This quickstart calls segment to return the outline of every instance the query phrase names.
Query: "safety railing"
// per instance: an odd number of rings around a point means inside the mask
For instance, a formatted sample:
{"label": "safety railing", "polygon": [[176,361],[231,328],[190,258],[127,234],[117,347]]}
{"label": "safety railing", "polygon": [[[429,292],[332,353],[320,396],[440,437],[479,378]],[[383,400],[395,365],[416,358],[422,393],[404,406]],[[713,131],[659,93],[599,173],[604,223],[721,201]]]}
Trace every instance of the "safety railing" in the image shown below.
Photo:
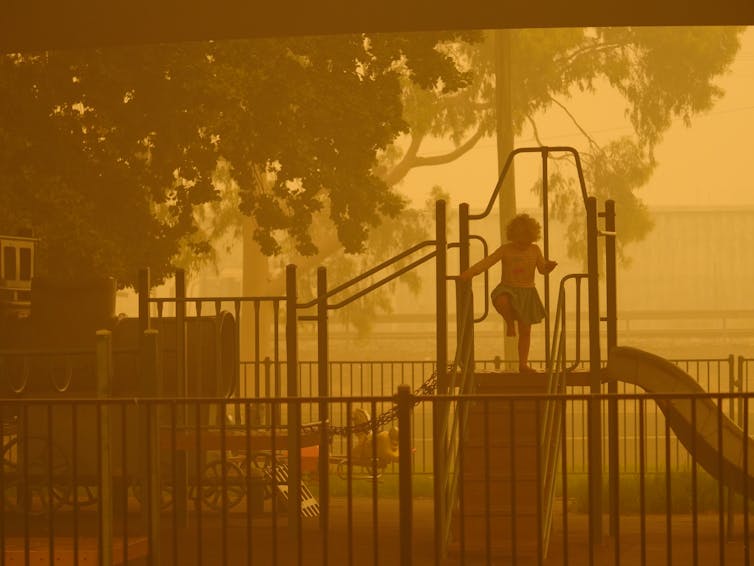
{"label": "safety railing", "polygon": [[[469,404],[449,401],[439,405],[435,403],[434,410],[440,410],[440,419],[439,437],[434,441],[441,446],[446,462],[439,474],[435,471],[436,495],[440,508],[436,515],[436,522],[441,521],[436,527],[436,552],[441,556],[445,555],[450,541],[453,518],[456,511],[458,493],[461,476],[459,461],[461,457],[469,413]],[[449,371],[450,382],[448,391],[463,395],[473,394],[475,389],[473,354],[473,295],[470,286],[462,286],[463,295],[461,302],[461,318],[467,322],[460,327],[455,357]]]}
{"label": "safety railing", "polygon": [[[541,458],[542,464],[542,533],[543,537],[542,544],[545,555],[549,545],[557,477],[557,464],[561,452],[562,430],[565,426],[565,408],[561,402],[551,398],[545,403],[539,447],[542,452]],[[551,349],[548,366],[546,370],[546,395],[563,395],[566,391],[566,379],[568,373],[578,367],[580,360],[579,340],[576,340],[575,358],[571,366],[567,365],[566,322],[566,284],[572,280],[576,283],[576,301],[580,302],[580,281],[589,276],[585,274],[572,274],[563,278],[560,282],[552,332]],[[580,326],[580,309],[576,309],[576,328]]]}
{"label": "safety railing", "polygon": [[[589,395],[414,395],[406,386],[396,396],[233,399],[115,398],[102,391],[96,399],[3,399],[0,403],[4,462],[0,474],[0,548],[7,563],[142,563],[168,566],[190,564],[214,565],[351,564],[366,560],[375,565],[423,566],[440,562],[432,543],[446,527],[435,523],[432,487],[413,473],[411,442],[412,408],[422,405],[477,406],[486,431],[479,448],[483,461],[461,446],[453,468],[457,476],[481,466],[487,470],[478,489],[456,491],[457,513],[450,526],[451,563],[511,561],[520,564],[634,564],[713,563],[718,565],[749,563],[754,457],[750,436],[753,393],[643,394],[598,395],[595,401],[636,411],[641,436],[647,434],[647,403],[664,407],[662,427],[668,432],[663,461],[655,480],[648,473],[645,450],[640,452],[638,470],[627,472],[621,457],[620,497],[613,502],[622,527],[619,536],[597,544],[588,533],[589,493],[580,477],[567,472],[566,427],[560,427],[560,466],[556,467],[554,506],[548,544],[527,542],[537,523],[520,512],[515,523],[494,511],[501,500],[544,514],[545,502],[530,496],[527,476],[511,472],[528,468],[545,477],[545,460],[531,457],[523,445],[500,451],[494,439],[525,432],[497,428],[496,408],[534,407],[543,419],[548,402],[567,407],[594,398]],[[399,437],[387,440],[374,425],[353,432],[371,434],[368,441],[338,456],[349,463],[338,476],[335,462],[328,465],[334,481],[328,499],[321,497],[317,464],[308,461],[308,452],[286,453],[286,437],[292,432],[285,424],[255,425],[256,411],[289,411],[324,402],[351,415],[355,407],[393,404]],[[677,433],[693,462],[688,470],[673,470],[670,443]],[[306,423],[296,431],[304,448],[316,445],[321,423]],[[198,418],[209,412],[242,414],[240,423],[213,425]],[[733,427],[721,408],[732,401],[744,407],[742,427]],[[380,475],[387,460],[396,462],[399,472],[393,480]],[[297,481],[302,495],[298,501],[289,499],[288,482]],[[300,516],[303,529],[294,536],[290,530],[291,514]],[[326,529],[316,519],[329,504],[331,519]],[[179,424],[181,412],[198,415],[190,425]],[[293,459],[299,460],[300,476],[292,478]],[[460,436],[469,433],[469,424],[459,420]],[[511,478],[501,489],[500,477]]]}

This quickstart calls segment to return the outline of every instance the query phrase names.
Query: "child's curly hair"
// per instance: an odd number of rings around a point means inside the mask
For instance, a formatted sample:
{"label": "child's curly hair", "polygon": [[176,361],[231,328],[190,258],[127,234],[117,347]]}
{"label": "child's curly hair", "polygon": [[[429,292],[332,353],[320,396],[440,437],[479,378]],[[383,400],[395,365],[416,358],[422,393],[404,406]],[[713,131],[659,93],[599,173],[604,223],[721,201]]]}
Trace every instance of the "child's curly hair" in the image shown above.
{"label": "child's curly hair", "polygon": [[506,228],[506,235],[509,241],[514,242],[521,242],[532,243],[540,239],[541,227],[538,221],[527,214],[523,213],[514,217],[508,224]]}

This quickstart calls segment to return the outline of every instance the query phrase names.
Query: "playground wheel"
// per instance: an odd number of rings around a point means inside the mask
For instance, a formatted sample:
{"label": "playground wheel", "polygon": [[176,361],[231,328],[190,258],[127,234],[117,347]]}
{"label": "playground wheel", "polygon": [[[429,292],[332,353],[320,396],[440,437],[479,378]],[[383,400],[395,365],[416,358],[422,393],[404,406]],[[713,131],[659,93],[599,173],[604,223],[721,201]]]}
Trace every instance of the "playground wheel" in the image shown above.
{"label": "playground wheel", "polygon": [[[216,510],[222,510],[224,502],[229,510],[239,503],[245,495],[246,478],[243,469],[236,463],[228,460],[224,463],[220,460],[212,460],[206,464],[201,481],[201,501],[210,508]],[[223,501],[223,480],[225,489],[225,501]]]}
{"label": "playground wheel", "polygon": [[95,505],[99,499],[98,490],[96,486],[82,485],[78,485],[76,488],[71,490],[68,503],[72,506],[75,502],[79,506],[86,506]]}
{"label": "playground wheel", "polygon": [[36,515],[40,515],[59,508],[70,501],[71,487],[71,474],[68,459],[59,447],[45,438],[30,436],[22,439],[14,438],[3,446],[3,455],[4,489],[3,498],[5,509]]}
{"label": "playground wheel", "polygon": [[[163,511],[170,509],[173,501],[173,491],[172,486],[166,484],[165,480],[162,479],[160,489],[160,510]],[[142,485],[142,480],[136,479],[131,486],[132,493],[134,497],[140,505],[144,505],[145,499],[144,495],[145,491]]]}
{"label": "playground wheel", "polygon": [[[248,468],[251,475],[258,478],[268,478],[264,483],[263,494],[264,499],[271,499],[273,494],[271,481],[268,481],[273,466],[272,454],[268,452],[255,452],[249,461]],[[280,466],[284,461],[284,459],[278,459],[277,466]]]}

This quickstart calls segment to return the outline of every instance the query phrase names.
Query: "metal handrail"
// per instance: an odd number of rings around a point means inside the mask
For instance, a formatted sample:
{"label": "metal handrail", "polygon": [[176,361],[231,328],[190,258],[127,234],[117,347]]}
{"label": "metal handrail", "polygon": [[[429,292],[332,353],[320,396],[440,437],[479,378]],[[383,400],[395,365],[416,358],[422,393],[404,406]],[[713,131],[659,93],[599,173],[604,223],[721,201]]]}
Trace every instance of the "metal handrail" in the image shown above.
{"label": "metal handrail", "polygon": [[479,214],[469,215],[469,220],[475,220],[482,219],[490,214],[500,192],[502,185],[515,156],[522,153],[540,153],[567,152],[573,155],[579,178],[582,198],[586,202],[587,197],[585,181],[579,153],[576,149],[570,146],[538,146],[532,147],[517,148],[510,152],[488,203],[483,212]]}
{"label": "metal handrail", "polygon": [[[374,267],[339,285],[327,291],[325,296],[329,298],[345,290],[359,282],[371,276],[396,263],[421,249],[431,246],[435,247],[435,251],[429,253],[395,274],[372,285],[357,295],[361,296],[381,286],[400,275],[435,257],[438,242],[435,240],[428,240],[419,243],[386,260]],[[296,305],[300,309],[304,309],[312,307],[316,305],[320,297],[316,297],[310,301]],[[327,308],[338,308],[359,297],[346,299],[335,305],[331,305]]]}
{"label": "metal handrail", "polygon": [[[458,447],[463,440],[460,436],[461,432],[466,430],[466,425],[470,403],[459,403],[447,403],[446,411],[441,422],[440,437],[434,441],[444,443],[447,448],[446,453],[449,461],[445,467],[446,475],[441,480],[441,490],[445,512],[442,527],[442,549],[443,555],[450,541],[453,507],[457,494],[459,479],[459,475],[456,471],[456,462],[458,454]],[[452,366],[450,391],[458,385],[460,395],[474,394],[473,364],[469,363],[472,358],[473,342],[465,339],[474,321],[461,325],[457,343],[456,352]],[[462,320],[469,322],[468,312],[473,306],[473,294],[469,286],[466,291],[461,310]],[[456,385],[456,379],[459,375],[458,367],[460,371],[460,381]]]}
{"label": "metal handrail", "polygon": [[[543,464],[542,503],[542,546],[545,556],[549,543],[557,472],[556,468],[560,450],[563,403],[549,397],[545,402],[544,416],[542,425],[540,447],[543,452],[541,460]],[[566,293],[565,284],[570,280],[579,281],[589,276],[586,274],[570,274],[561,279],[555,313],[550,355],[546,372],[546,395],[551,396],[565,393],[565,375],[579,365],[579,359],[573,365],[566,367]],[[580,313],[576,312],[577,324],[579,324]],[[579,298],[580,285],[576,290]]]}

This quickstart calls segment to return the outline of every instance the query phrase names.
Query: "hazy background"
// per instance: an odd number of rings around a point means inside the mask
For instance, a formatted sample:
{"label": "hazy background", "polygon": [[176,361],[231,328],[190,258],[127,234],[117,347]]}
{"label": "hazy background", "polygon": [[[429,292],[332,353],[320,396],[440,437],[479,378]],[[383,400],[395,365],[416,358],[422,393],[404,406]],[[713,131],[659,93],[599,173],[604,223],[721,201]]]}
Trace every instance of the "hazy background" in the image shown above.
{"label": "hazy background", "polygon": [[[689,128],[679,121],[668,131],[655,153],[659,164],[651,180],[638,194],[651,207],[674,206],[723,206],[754,205],[754,183],[749,165],[754,155],[754,29],[750,26],[742,36],[741,47],[729,73],[716,82],[726,93],[710,112],[694,117]],[[413,169],[402,185],[402,191],[418,205],[425,200],[429,186],[441,185],[456,202],[469,202],[473,208],[485,205],[497,179],[496,142],[492,137],[481,141],[462,158],[448,165]],[[597,95],[573,98],[569,105],[571,111],[584,127],[598,142],[632,132],[623,114],[623,106],[616,96],[611,96],[607,86],[597,87]],[[546,120],[541,122],[539,131],[542,141],[548,145],[583,145],[583,137],[564,113],[554,110],[546,114]],[[527,189],[540,173],[538,156],[527,157],[530,167],[523,167],[516,163],[518,205],[523,208],[537,207],[537,199]],[[515,140],[518,147],[537,145],[530,129],[525,129],[525,134]],[[437,143],[438,154],[446,146]]]}
{"label": "hazy background", "polygon": [[[619,268],[620,341],[643,347],[668,357],[754,355],[754,261],[754,187],[750,163],[754,155],[751,134],[754,130],[754,28],[748,28],[742,36],[742,45],[729,72],[716,81],[725,94],[710,111],[693,117],[689,128],[678,119],[655,150],[658,165],[649,183],[636,193],[650,207],[655,226],[645,241],[627,246],[628,262]],[[416,295],[399,286],[393,298],[393,315],[379,316],[368,336],[335,326],[331,332],[331,355],[333,359],[384,359],[388,350],[395,359],[432,359],[434,355],[434,289],[431,266],[422,272],[422,291]],[[490,137],[483,139],[463,157],[447,165],[413,169],[397,188],[415,207],[422,207],[433,187],[439,186],[448,194],[453,212],[461,202],[469,202],[473,213],[485,206],[497,179],[496,141]],[[624,115],[624,103],[604,85],[596,84],[596,95],[581,95],[568,101],[568,108],[583,127],[600,143],[632,131]],[[192,278],[188,295],[232,295],[241,293],[241,245],[239,241],[219,259],[217,268],[211,267]],[[538,121],[540,139],[547,145],[572,145],[579,149],[585,146],[584,137],[568,117],[556,108]],[[535,212],[539,205],[530,188],[541,174],[540,156],[524,156],[516,161],[517,208]],[[500,322],[495,315],[479,327],[477,345],[479,360],[502,354]],[[552,280],[553,294],[562,275],[583,270],[578,261],[566,257],[562,239],[563,227],[553,226],[551,256],[561,263]],[[315,353],[313,325],[302,325],[301,357],[306,360]],[[491,246],[498,245],[497,218],[489,218],[482,229]],[[118,310],[133,314],[136,306],[133,294],[121,291]],[[530,128],[515,140],[516,147],[538,145]],[[532,357],[542,356],[541,328],[535,330]],[[440,154],[451,148],[450,142],[435,140],[430,148]],[[170,283],[154,294],[173,294]],[[455,256],[451,256],[450,271],[455,271]],[[500,275],[492,269],[492,281]]]}

